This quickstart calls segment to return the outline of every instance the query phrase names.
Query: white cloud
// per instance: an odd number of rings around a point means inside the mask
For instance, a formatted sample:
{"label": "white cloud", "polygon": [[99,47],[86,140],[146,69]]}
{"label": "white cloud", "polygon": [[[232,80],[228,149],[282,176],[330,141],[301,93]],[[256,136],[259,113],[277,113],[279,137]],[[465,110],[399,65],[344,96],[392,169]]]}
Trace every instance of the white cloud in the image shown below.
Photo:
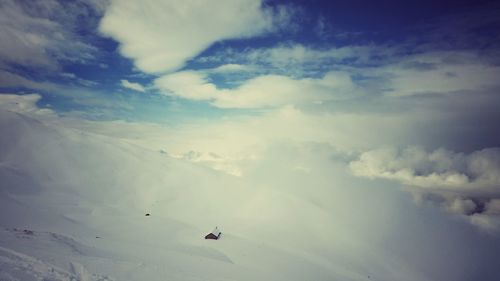
{"label": "white cloud", "polygon": [[155,86],[165,91],[169,95],[177,96],[188,99],[195,100],[210,100],[216,98],[218,91],[215,85],[206,81],[201,73],[198,73],[194,71],[185,71],[183,72],[179,72],[172,74],[166,75],[155,80]]}
{"label": "white cloud", "polygon": [[449,212],[465,216],[473,223],[488,229],[495,229],[500,230],[500,200],[500,148],[492,148],[476,151],[469,154],[451,152],[442,148],[429,153],[422,148],[412,147],[400,151],[394,148],[389,148],[372,150],[362,153],[359,159],[350,163],[350,167],[353,174],[361,177],[387,179],[397,181],[409,188],[417,202],[430,201],[440,205]]}
{"label": "white cloud", "polygon": [[20,95],[14,94],[0,93],[0,109],[29,115],[49,117],[56,117],[55,113],[50,109],[46,108],[38,108],[37,103],[42,97],[38,94],[32,94]]}
{"label": "white cloud", "polygon": [[253,70],[253,67],[248,65],[236,64],[232,63],[230,64],[225,64],[212,69],[210,69],[210,71],[220,73],[224,73],[241,72],[245,72]]}
{"label": "white cloud", "polygon": [[74,73],[62,72],[64,73],[60,73],[59,75],[66,78],[73,79],[77,78],[77,77]]}
{"label": "white cloud", "polygon": [[121,80],[121,83],[122,87],[130,89],[141,92],[145,92],[145,89],[141,84],[128,81],[129,80]]}
{"label": "white cloud", "polygon": [[[181,2],[173,0],[166,1],[152,0],[142,1],[118,0],[112,2],[101,21],[100,26],[101,32],[117,40],[120,44],[120,50],[123,55],[134,60],[136,66],[144,72],[154,73],[174,70],[182,67],[187,60],[195,56],[215,42],[226,39],[248,37],[270,30],[273,25],[273,15],[276,11],[262,8],[261,1],[257,0],[238,0],[194,1]],[[287,20],[285,16],[280,16],[277,20]],[[280,8],[278,16],[283,12]]]}
{"label": "white cloud", "polygon": [[192,71],[185,71],[163,76],[155,81],[155,85],[167,95],[177,96],[188,99],[209,101],[215,106],[222,108],[253,108],[276,107],[293,104],[308,103],[319,103],[326,100],[334,100],[349,97],[354,97],[357,91],[356,87],[349,76],[344,73],[338,72],[329,72],[324,77],[317,79],[311,78],[297,79],[293,79],[286,76],[274,75],[267,75],[256,77],[247,81],[238,87],[233,89],[219,89],[213,84],[206,81],[205,77],[201,73]]}

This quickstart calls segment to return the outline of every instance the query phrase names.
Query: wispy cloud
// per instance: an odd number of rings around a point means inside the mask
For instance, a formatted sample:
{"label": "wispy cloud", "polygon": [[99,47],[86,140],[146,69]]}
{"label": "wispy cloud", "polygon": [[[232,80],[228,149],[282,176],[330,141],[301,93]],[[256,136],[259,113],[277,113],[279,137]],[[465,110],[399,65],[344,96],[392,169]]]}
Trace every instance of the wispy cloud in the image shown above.
{"label": "wispy cloud", "polygon": [[141,92],[145,92],[145,88],[140,84],[139,83],[131,82],[127,80],[121,80],[121,85],[122,87],[130,89]]}
{"label": "wispy cloud", "polygon": [[237,64],[252,65],[261,68],[260,71],[266,73],[273,73],[297,77],[316,75],[320,75],[328,71],[343,65],[348,65],[354,67],[360,67],[378,65],[386,63],[396,57],[402,50],[397,47],[370,45],[351,45],[340,47],[318,48],[301,44],[281,44],[273,47],[259,48],[234,49],[230,47],[218,50],[213,54],[197,58],[196,61],[202,64]]}
{"label": "wispy cloud", "polygon": [[85,42],[75,30],[77,25],[76,20],[77,16],[85,16],[95,7],[80,1],[71,4],[54,1],[35,1],[27,2],[6,0],[2,2],[0,12],[0,65],[18,65],[26,67],[38,67],[54,69],[58,67],[60,61],[84,62],[93,58],[96,50],[93,46]]}

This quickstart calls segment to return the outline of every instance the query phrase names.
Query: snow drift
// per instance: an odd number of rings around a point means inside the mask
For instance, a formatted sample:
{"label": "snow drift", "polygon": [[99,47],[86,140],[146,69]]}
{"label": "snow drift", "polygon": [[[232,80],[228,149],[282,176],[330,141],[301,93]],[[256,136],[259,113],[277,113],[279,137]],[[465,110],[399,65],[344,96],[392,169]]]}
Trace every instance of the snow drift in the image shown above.
{"label": "snow drift", "polygon": [[[348,225],[339,212],[335,213],[324,204],[331,194],[312,194],[326,191],[306,189],[301,191],[275,186],[271,180],[266,188],[253,178],[236,177],[181,159],[171,158],[167,154],[141,147],[124,140],[69,128],[56,121],[43,122],[19,113],[0,110],[0,209],[0,277],[12,280],[36,280],[43,278],[54,280],[336,280],[421,280],[399,262],[387,255],[380,261],[380,250],[364,241]],[[215,225],[220,225],[224,235],[220,240],[205,240],[203,235]],[[312,199],[323,197],[322,202]]]}

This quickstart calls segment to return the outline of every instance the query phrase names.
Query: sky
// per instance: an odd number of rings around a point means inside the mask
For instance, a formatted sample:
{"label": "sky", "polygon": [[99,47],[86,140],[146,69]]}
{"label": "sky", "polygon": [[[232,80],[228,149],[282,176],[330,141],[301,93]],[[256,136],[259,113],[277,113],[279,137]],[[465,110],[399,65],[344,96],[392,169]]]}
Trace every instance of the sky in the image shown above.
{"label": "sky", "polygon": [[[384,194],[384,184],[410,198],[409,208],[417,208],[439,221],[446,217],[457,232],[452,234],[443,229],[435,230],[454,241],[479,241],[477,257],[492,243],[500,248],[500,135],[497,124],[500,119],[500,5],[494,1],[299,1],[219,0],[215,1],[127,0],[106,1],[90,0],[63,1],[49,0],[26,1],[0,0],[0,108],[30,114],[42,120],[57,120],[78,128],[122,138],[238,176],[258,174],[265,178],[267,171],[291,161],[294,170],[306,174],[327,165],[340,165],[343,172],[371,183]],[[433,231],[414,229],[422,238]],[[482,259],[494,258],[494,253],[485,251]],[[466,248],[458,248],[457,253],[464,254]],[[318,178],[323,185],[328,178]],[[465,258],[461,264],[471,264]]]}

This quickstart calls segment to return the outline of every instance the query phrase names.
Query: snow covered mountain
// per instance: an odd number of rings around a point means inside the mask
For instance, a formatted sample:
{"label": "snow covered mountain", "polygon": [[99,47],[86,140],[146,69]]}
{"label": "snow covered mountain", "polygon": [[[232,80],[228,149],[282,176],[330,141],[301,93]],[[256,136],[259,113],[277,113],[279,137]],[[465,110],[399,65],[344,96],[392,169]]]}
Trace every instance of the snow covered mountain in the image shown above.
{"label": "snow covered mountain", "polygon": [[[258,188],[249,178],[232,176],[183,159],[173,158],[164,153],[135,145],[124,140],[69,128],[58,122],[44,122],[22,114],[0,110],[0,280],[424,280],[407,270],[399,261],[385,257],[382,262],[378,257],[379,250],[361,239],[332,211],[307,196],[281,188]],[[214,241],[202,239],[216,225],[223,231],[221,239]]]}

